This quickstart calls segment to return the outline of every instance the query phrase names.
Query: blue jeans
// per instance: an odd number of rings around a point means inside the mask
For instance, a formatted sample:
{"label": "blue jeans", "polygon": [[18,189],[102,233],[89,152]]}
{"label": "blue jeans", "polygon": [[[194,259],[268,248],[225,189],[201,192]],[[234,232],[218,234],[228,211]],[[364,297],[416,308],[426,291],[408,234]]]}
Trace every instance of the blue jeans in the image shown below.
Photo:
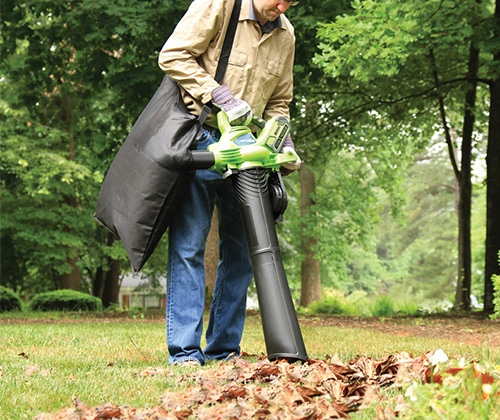
{"label": "blue jeans", "polygon": [[[245,318],[247,289],[253,276],[245,237],[236,197],[231,179],[223,179],[219,173],[209,170],[198,170],[188,188],[178,211],[169,229],[166,312],[167,340],[170,363],[195,360],[204,365],[205,359],[224,359],[232,353],[239,354]],[[217,208],[219,223],[219,261],[213,298],[206,335],[207,346],[202,351],[200,343],[203,327],[203,314],[205,299],[205,282],[204,259],[205,244],[210,228],[214,204]],[[197,148],[206,149],[209,144],[217,142],[219,138],[218,131],[206,131]]]}

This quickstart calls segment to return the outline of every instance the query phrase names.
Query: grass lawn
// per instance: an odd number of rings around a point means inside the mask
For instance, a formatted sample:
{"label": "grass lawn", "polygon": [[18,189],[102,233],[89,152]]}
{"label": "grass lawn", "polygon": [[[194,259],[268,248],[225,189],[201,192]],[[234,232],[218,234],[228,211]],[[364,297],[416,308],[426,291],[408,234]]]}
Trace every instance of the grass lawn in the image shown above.
{"label": "grass lawn", "polygon": [[[183,375],[194,372],[197,368],[181,368],[168,365],[165,335],[165,324],[162,320],[77,319],[56,317],[43,323],[40,319],[21,323],[16,323],[0,318],[0,419],[30,419],[40,413],[58,412],[64,406],[69,406],[75,396],[90,406],[99,406],[106,402],[135,407],[155,407],[166,390],[182,391],[188,385],[178,379]],[[321,359],[335,355],[346,362],[359,355],[380,358],[405,351],[416,356],[423,354],[431,350],[443,349],[450,359],[458,360],[463,357],[494,368],[500,365],[500,347],[471,346],[439,338],[424,338],[390,335],[368,329],[308,324],[301,327],[310,359]],[[242,345],[242,350],[252,355],[261,355],[265,350],[260,320],[257,316],[249,316],[246,323]],[[169,374],[144,376],[144,372],[150,367],[168,369]],[[218,363],[209,363],[202,368],[208,370],[216,368]],[[351,418],[371,418],[355,413]],[[257,361],[257,357],[249,357],[249,362]]]}

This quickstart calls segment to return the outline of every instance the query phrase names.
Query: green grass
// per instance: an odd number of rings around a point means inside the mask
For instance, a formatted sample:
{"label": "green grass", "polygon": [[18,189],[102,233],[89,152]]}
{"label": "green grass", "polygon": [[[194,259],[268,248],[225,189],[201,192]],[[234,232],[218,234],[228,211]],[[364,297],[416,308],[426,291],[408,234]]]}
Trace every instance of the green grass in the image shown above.
{"label": "green grass", "polygon": [[[79,398],[90,406],[98,406],[106,402],[135,407],[155,407],[166,389],[179,390],[176,379],[186,372],[186,368],[168,366],[164,321],[143,319],[120,321],[111,319],[107,321],[88,319],[74,320],[75,315],[66,314],[66,318],[48,313],[48,323],[41,323],[35,316],[31,323],[0,325],[0,419],[30,419],[42,412],[56,412],[66,405],[70,405],[73,397]],[[404,351],[416,356],[441,347],[449,356],[465,357],[495,366],[500,364],[500,348],[489,349],[464,345],[445,340],[390,336],[372,330],[306,325],[301,328],[310,358],[321,359],[335,354],[346,361],[359,355],[377,358]],[[260,320],[257,316],[248,316],[241,349],[250,354],[259,355],[266,352]],[[164,367],[169,369],[173,375],[143,377],[138,375],[148,367]],[[26,368],[39,367],[37,372],[28,375]],[[352,418],[369,418],[366,413],[354,414]],[[207,364],[203,369],[209,369],[214,364]]]}

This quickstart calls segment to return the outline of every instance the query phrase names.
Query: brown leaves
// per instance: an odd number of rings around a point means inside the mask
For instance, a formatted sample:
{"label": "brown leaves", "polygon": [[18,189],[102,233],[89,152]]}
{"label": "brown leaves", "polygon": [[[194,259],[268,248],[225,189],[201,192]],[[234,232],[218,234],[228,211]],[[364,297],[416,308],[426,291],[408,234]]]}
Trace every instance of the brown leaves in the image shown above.
{"label": "brown leaves", "polygon": [[38,373],[40,376],[47,377],[50,371],[54,369],[52,368],[50,368],[41,370],[41,366],[37,365],[32,365],[34,366],[25,366],[25,372],[28,376],[32,376],[33,374]]}
{"label": "brown leaves", "polygon": [[[427,356],[413,358],[405,352],[378,360],[368,357],[360,357],[345,363],[335,356],[326,360],[311,360],[302,364],[290,364],[285,361],[270,362],[266,359],[253,363],[241,358],[220,364],[209,370],[200,368],[195,374],[179,376],[177,383],[180,387],[187,387],[185,391],[179,392],[166,391],[161,399],[161,404],[151,409],[136,409],[106,404],[92,410],[79,400],[74,400],[72,407],[52,416],[39,416],[38,420],[69,419],[140,419],[144,420],[162,418],[175,420],[194,419],[259,419],[270,418],[290,420],[338,419],[350,417],[348,413],[380,401],[378,389],[382,386],[399,386],[408,381],[424,381],[424,374],[430,363]],[[155,375],[173,375],[167,368],[149,368],[137,375],[144,378]],[[379,418],[390,414],[380,411]]]}
{"label": "brown leaves", "polygon": [[167,369],[163,367],[148,367],[139,373],[137,376],[144,377],[162,375],[160,376],[165,376],[169,377],[170,376],[174,376],[169,369]]}
{"label": "brown leaves", "polygon": [[[189,407],[193,411],[188,415],[198,418],[208,418],[214,414],[214,406],[217,405],[217,415],[226,412],[222,417],[231,418],[257,418],[264,417],[292,419],[328,419],[347,418],[349,412],[377,401],[379,387],[385,385],[399,386],[404,382],[414,380],[417,376],[420,381],[429,363],[427,357],[411,358],[406,352],[379,360],[367,357],[359,357],[345,364],[337,358],[322,360],[310,360],[303,364],[290,364],[284,361],[272,362],[265,360],[252,364],[241,358],[237,358],[231,362],[219,365],[215,370],[199,370],[196,374],[182,378],[185,382],[195,380],[196,386],[182,393],[166,393],[163,398],[164,407],[169,411],[177,407]],[[178,410],[176,416],[182,418]]]}

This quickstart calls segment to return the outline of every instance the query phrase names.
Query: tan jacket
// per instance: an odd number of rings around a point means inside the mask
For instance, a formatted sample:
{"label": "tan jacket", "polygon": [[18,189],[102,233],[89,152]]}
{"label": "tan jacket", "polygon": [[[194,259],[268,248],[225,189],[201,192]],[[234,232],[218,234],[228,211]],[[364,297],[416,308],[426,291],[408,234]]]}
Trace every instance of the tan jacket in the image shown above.
{"label": "tan jacket", "polygon": [[[266,119],[272,116],[282,115],[289,118],[288,106],[293,96],[293,79],[292,75],[295,44],[294,29],[286,17],[281,15],[282,26],[263,36],[257,21],[250,20],[250,0],[242,0],[242,6],[234,41],[223,83],[229,86],[233,95],[247,102],[255,114],[262,116]],[[234,2],[234,0],[195,0],[177,26],[163,47],[159,57],[159,67],[180,84],[183,98],[190,112],[199,116],[203,104],[211,100],[211,91],[219,86],[214,77]],[[207,120],[208,124],[214,126],[214,119],[212,114]]]}

